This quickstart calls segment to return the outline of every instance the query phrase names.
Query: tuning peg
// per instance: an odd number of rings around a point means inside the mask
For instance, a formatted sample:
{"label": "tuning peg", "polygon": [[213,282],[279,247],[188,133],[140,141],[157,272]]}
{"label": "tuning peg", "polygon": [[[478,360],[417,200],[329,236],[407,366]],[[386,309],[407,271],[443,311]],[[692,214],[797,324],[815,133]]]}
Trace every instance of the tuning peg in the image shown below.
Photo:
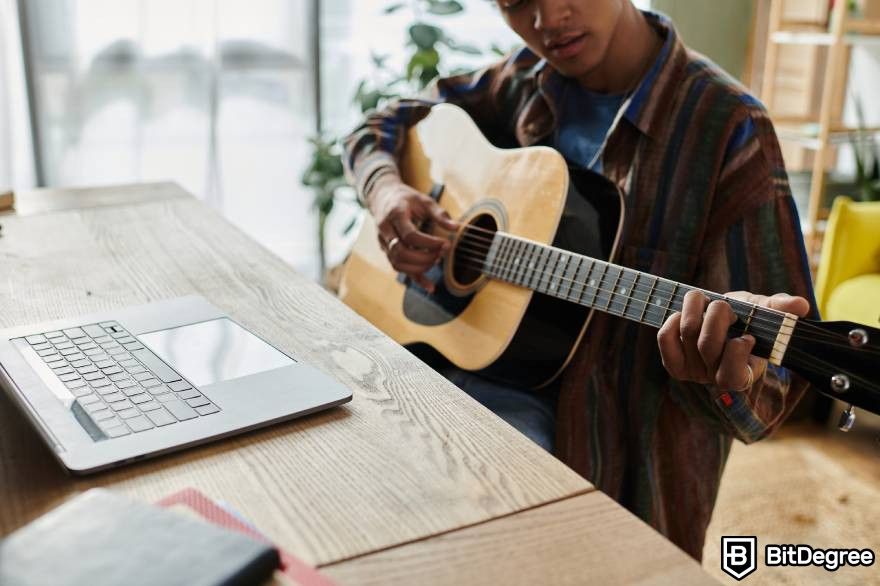
{"label": "tuning peg", "polygon": [[850,431],[854,424],[855,420],[855,414],[854,410],[853,405],[850,404],[845,411],[841,414],[838,425],[839,430],[846,432]]}

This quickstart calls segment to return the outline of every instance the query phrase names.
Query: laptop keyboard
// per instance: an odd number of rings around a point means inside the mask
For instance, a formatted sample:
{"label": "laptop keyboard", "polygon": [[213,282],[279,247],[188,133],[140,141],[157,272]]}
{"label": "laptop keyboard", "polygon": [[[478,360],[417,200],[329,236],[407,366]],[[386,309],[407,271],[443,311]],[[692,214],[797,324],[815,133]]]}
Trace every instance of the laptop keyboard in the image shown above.
{"label": "laptop keyboard", "polygon": [[98,438],[88,424],[84,426],[95,439],[115,438],[142,432],[219,412],[220,409],[120,326],[117,322],[104,322],[58,331],[53,331],[26,337],[28,343],[76,398],[74,413],[81,410],[102,433]]}

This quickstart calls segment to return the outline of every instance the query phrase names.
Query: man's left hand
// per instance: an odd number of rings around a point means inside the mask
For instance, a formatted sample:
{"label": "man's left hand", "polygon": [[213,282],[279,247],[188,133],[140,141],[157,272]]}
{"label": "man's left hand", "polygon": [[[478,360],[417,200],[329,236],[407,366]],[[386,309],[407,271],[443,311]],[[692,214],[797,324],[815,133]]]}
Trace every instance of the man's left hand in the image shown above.
{"label": "man's left hand", "polygon": [[[737,317],[727,302],[720,300],[711,301],[701,292],[692,290],[685,295],[682,311],[671,315],[658,332],[658,342],[664,367],[672,377],[678,380],[714,385],[725,390],[745,391],[763,376],[767,360],[750,355],[756,340],[750,335],[727,339],[728,329],[737,321]],[[809,312],[810,306],[806,299],[785,294],[777,294],[770,297],[739,291],[727,293],[726,297],[803,317]]]}

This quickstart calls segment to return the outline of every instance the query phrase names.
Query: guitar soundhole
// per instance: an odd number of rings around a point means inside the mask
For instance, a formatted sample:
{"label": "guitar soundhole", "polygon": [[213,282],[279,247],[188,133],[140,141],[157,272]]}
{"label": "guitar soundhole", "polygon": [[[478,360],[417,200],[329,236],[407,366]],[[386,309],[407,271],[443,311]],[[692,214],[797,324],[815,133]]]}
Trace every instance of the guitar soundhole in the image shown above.
{"label": "guitar soundhole", "polygon": [[483,277],[482,268],[490,247],[493,236],[498,229],[497,221],[493,215],[486,213],[482,213],[468,220],[460,233],[454,251],[454,261],[452,265],[452,273],[455,284],[461,288],[469,288]]}

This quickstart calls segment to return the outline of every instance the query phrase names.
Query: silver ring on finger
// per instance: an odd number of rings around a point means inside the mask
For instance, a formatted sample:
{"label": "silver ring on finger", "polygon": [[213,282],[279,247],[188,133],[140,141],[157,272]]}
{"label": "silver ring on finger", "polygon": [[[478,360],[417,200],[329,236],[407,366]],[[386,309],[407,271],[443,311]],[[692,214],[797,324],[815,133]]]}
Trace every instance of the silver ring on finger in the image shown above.
{"label": "silver ring on finger", "polygon": [[400,238],[396,236],[395,236],[387,242],[386,246],[387,246],[389,252],[400,242]]}
{"label": "silver ring on finger", "polygon": [[732,390],[735,392],[743,392],[749,390],[753,386],[754,382],[754,373],[752,368],[750,364],[746,364],[747,372],[747,382],[742,388]]}

